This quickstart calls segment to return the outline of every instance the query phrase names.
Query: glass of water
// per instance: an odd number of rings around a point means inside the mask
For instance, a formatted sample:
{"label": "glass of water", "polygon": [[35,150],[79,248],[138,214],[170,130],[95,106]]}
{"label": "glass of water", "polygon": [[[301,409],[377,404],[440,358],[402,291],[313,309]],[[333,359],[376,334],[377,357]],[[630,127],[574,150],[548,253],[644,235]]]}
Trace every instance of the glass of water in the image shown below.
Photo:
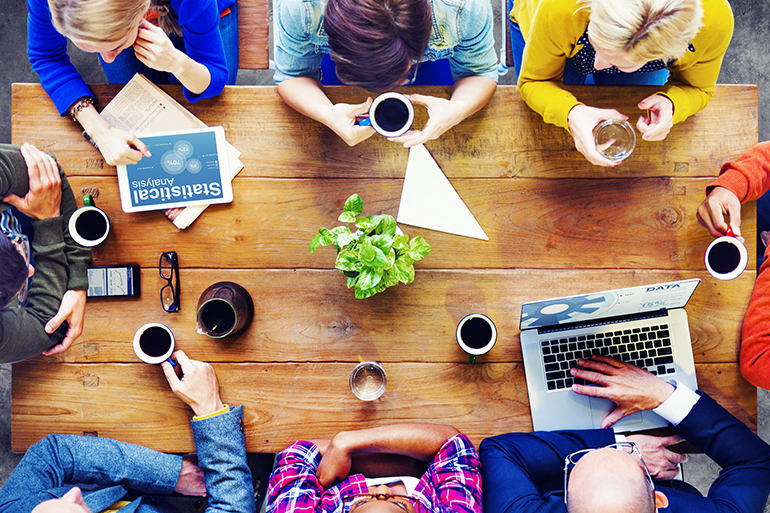
{"label": "glass of water", "polygon": [[615,162],[619,162],[625,159],[632,154],[635,148],[637,139],[634,129],[628,121],[620,119],[609,119],[603,121],[596,125],[593,131],[596,148],[605,157]]}
{"label": "glass of water", "polygon": [[368,361],[358,364],[351,374],[349,382],[351,390],[356,397],[364,401],[372,401],[377,399],[384,393],[386,386],[386,374],[382,366],[376,362]]}

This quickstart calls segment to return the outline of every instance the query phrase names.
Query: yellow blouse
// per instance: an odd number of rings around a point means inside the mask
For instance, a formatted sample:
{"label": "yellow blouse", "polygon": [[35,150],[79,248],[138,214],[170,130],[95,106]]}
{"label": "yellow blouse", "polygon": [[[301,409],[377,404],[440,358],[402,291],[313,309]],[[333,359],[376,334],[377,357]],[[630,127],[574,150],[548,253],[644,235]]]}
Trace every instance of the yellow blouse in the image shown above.
{"label": "yellow blouse", "polygon": [[[518,85],[519,93],[528,105],[542,116],[546,122],[567,128],[567,117],[572,107],[582,103],[562,87],[562,77],[566,59],[574,56],[584,46],[575,44],[587,29],[590,14],[585,7],[581,9],[577,0],[516,0],[510,15],[511,20],[518,23],[526,43]],[[702,27],[692,42],[695,52],[688,51],[669,67],[670,75],[667,83],[658,94],[663,94],[674,103],[674,124],[705,108],[713,94],[723,58],[731,39],[733,28],[733,13],[727,0],[703,0],[704,18]]]}

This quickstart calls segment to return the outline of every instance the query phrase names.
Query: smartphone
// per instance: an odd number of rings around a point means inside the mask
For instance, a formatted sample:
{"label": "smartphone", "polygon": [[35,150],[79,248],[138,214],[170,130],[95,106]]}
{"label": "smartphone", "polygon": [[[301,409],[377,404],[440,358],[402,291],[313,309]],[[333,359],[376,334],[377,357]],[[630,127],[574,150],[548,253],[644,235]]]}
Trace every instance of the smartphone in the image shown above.
{"label": "smartphone", "polygon": [[87,292],[87,297],[139,297],[141,292],[140,281],[140,267],[137,265],[120,265],[118,266],[94,266],[88,268],[88,278],[89,286]]}

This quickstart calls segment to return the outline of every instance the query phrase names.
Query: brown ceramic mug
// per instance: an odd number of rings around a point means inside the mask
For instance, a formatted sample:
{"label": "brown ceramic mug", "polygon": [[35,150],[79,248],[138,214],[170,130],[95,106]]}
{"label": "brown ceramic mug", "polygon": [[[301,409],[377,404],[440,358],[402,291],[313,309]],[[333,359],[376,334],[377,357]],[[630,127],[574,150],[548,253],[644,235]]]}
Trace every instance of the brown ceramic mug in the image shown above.
{"label": "brown ceramic mug", "polygon": [[232,282],[217,282],[206,289],[200,297],[197,308],[196,332],[215,338],[240,335],[249,325],[253,317],[253,301],[247,290],[240,285]]}

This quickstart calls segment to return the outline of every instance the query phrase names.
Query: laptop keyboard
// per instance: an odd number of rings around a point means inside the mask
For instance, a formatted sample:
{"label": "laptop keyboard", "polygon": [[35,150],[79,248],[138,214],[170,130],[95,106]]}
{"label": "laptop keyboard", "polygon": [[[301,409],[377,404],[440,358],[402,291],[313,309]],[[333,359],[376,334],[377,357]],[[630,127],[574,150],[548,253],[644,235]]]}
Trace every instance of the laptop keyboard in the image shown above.
{"label": "laptop keyboard", "polygon": [[589,358],[593,355],[605,355],[646,369],[657,376],[675,373],[673,361],[671,341],[667,324],[655,326],[629,329],[618,331],[609,331],[602,333],[541,341],[541,351],[548,390],[553,391],[570,388],[572,384],[592,384],[580,378],[571,378],[570,369],[578,367],[577,360]]}

